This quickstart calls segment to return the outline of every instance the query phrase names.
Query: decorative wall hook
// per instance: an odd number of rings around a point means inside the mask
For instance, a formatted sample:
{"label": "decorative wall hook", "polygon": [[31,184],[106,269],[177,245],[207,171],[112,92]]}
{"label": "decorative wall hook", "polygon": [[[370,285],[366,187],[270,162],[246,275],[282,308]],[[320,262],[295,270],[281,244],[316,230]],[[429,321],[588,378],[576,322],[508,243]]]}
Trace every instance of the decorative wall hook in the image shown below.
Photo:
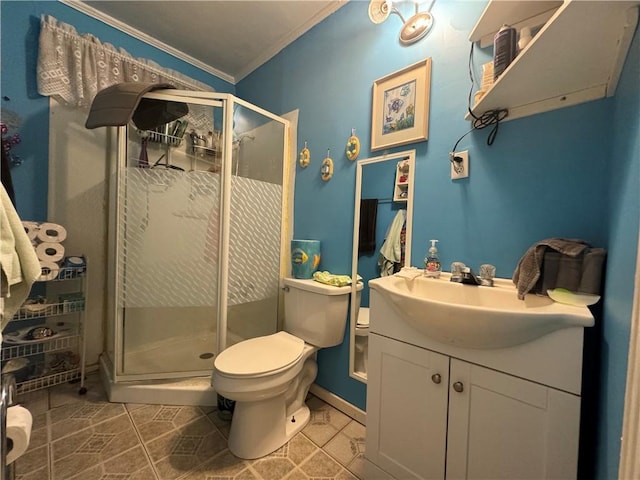
{"label": "decorative wall hook", "polygon": [[309,165],[310,161],[310,152],[308,148],[307,147],[307,141],[305,141],[304,146],[304,148],[300,151],[299,156],[299,163],[302,168],[306,168]]}
{"label": "decorative wall hook", "polygon": [[327,157],[323,160],[320,172],[321,173],[321,177],[323,181],[328,181],[332,178],[333,172],[333,161],[330,157],[330,151],[328,148],[327,153]]}
{"label": "decorative wall hook", "polygon": [[354,161],[358,157],[360,150],[360,143],[359,139],[355,134],[355,128],[352,128],[351,135],[348,140],[346,147],[346,155],[349,160]]}

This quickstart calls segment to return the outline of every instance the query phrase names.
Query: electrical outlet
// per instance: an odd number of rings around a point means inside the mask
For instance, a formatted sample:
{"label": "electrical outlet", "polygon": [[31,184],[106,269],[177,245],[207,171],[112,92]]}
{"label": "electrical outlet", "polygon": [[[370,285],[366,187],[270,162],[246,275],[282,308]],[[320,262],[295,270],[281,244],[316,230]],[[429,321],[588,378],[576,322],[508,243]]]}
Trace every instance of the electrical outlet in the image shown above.
{"label": "electrical outlet", "polygon": [[453,158],[457,157],[463,159],[457,161],[452,159],[451,164],[451,179],[455,180],[469,177],[469,159],[468,150],[460,152],[453,153]]}

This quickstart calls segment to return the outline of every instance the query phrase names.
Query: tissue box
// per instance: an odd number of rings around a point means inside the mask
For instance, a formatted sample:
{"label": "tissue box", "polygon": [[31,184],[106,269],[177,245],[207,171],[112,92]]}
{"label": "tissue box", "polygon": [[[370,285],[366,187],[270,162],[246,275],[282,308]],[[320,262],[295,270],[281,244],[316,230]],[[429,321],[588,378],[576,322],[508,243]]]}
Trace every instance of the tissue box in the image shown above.
{"label": "tissue box", "polygon": [[606,256],[606,250],[599,248],[590,248],[582,255],[575,257],[568,256],[555,251],[545,251],[540,278],[536,285],[535,292],[545,294],[549,289],[562,288],[578,293],[600,295],[603,269]]}

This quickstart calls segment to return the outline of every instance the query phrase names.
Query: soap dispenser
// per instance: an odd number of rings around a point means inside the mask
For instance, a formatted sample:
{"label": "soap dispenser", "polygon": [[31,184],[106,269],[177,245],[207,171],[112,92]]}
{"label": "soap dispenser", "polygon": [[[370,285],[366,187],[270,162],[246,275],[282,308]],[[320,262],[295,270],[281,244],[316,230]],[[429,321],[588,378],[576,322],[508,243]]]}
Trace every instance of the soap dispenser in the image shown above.
{"label": "soap dispenser", "polygon": [[431,246],[428,251],[428,253],[424,260],[425,264],[425,276],[433,278],[437,278],[440,276],[442,269],[440,260],[438,255],[438,251],[436,245],[439,240],[431,239]]}

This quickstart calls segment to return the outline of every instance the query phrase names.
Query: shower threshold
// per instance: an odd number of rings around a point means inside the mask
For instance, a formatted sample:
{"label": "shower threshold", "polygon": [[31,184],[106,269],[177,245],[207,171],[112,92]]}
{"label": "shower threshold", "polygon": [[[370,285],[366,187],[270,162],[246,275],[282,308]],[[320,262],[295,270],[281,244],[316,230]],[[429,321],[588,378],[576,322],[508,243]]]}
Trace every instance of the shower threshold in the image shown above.
{"label": "shower threshold", "polygon": [[140,381],[114,382],[111,363],[105,355],[101,355],[99,363],[101,379],[110,402],[127,403],[136,403],[170,405],[203,406],[215,406],[217,402],[217,395],[211,384],[211,376],[197,377],[192,377],[184,379],[171,379]]}

